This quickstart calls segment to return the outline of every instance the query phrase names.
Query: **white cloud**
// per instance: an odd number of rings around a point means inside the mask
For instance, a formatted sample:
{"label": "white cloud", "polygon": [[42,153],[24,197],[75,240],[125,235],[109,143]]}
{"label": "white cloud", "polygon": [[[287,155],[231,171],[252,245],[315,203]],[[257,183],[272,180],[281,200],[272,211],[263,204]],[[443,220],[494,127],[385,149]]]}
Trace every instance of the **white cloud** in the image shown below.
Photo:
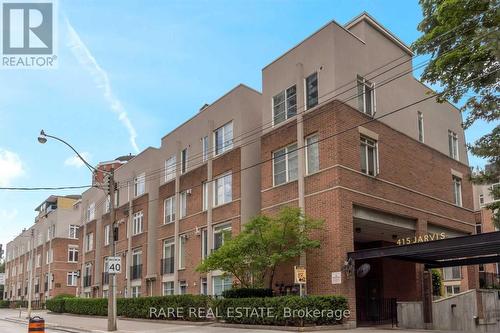
{"label": "white cloud", "polygon": [[[69,166],[79,168],[83,167],[84,165],[83,161],[76,155],[74,155],[69,157],[64,161],[64,165],[67,166]],[[91,157],[90,153],[86,152],[83,152],[79,154],[88,162],[90,162]]]}
{"label": "white cloud", "polygon": [[118,115],[118,118],[126,128],[129,134],[129,142],[137,154],[140,151],[136,142],[137,133],[128,116],[122,103],[113,93],[108,74],[98,63],[90,51],[67,19],[66,20],[66,24],[69,36],[69,42],[68,44],[73,54],[81,65],[91,74],[95,81],[97,86],[102,92],[105,99],[109,105],[111,111]]}
{"label": "white cloud", "polygon": [[24,169],[23,164],[19,156],[15,153],[11,151],[0,148],[0,186],[6,186],[10,185],[12,180],[24,174]]}

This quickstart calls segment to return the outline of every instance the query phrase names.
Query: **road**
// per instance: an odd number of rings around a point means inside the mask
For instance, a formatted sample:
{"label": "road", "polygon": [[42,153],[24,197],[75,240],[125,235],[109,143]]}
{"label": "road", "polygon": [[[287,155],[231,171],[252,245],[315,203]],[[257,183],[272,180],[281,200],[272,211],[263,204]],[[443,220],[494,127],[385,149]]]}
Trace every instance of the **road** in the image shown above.
{"label": "road", "polygon": [[[24,333],[28,332],[27,324],[23,324],[5,321],[4,320],[0,320],[0,332],[5,333]],[[61,331],[57,331],[49,329],[46,329],[45,332],[48,333],[61,333]]]}

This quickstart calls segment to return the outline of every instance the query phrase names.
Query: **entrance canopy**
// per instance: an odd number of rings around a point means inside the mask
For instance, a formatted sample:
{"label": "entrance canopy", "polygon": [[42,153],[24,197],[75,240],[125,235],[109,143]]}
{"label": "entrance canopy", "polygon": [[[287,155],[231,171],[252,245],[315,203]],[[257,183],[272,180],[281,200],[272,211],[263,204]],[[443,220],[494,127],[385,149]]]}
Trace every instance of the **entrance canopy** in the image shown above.
{"label": "entrance canopy", "polygon": [[398,246],[391,246],[360,250],[348,253],[348,258],[356,260],[379,258],[389,258],[425,264],[426,268],[431,268],[472,265],[500,262],[500,231],[445,239]]}

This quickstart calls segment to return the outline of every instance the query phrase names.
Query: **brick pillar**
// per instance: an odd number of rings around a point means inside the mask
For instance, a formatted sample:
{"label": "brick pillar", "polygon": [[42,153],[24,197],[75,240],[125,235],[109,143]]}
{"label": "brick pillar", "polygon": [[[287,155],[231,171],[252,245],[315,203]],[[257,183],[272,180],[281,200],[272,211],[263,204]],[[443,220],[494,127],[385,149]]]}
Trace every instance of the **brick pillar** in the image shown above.
{"label": "brick pillar", "polygon": [[[416,285],[415,285],[417,298],[416,301],[422,301],[424,300],[423,289],[423,285],[424,265],[422,264],[416,264],[415,275],[416,273]],[[419,218],[416,222],[416,230],[415,232],[416,236],[419,236],[427,234],[427,222],[425,219]]]}

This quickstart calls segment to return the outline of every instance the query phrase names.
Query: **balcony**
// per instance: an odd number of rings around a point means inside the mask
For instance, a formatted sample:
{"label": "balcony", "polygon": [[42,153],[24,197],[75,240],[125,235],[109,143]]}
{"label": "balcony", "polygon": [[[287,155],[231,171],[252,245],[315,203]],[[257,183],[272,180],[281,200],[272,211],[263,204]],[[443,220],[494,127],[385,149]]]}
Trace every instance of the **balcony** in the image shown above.
{"label": "balcony", "polygon": [[142,264],[138,264],[140,265],[135,265],[130,267],[130,275],[132,280],[136,279],[140,279],[142,276]]}
{"label": "balcony", "polygon": [[91,286],[92,276],[90,275],[88,275],[83,277],[83,286],[85,287],[89,287]]}
{"label": "balcony", "polygon": [[174,257],[168,257],[170,258],[165,258],[161,259],[161,273],[162,275],[169,274],[173,274],[174,272]]}
{"label": "balcony", "polygon": [[102,275],[102,284],[104,285],[108,285],[109,283],[109,277],[110,279],[109,273],[105,272],[103,272]]}

